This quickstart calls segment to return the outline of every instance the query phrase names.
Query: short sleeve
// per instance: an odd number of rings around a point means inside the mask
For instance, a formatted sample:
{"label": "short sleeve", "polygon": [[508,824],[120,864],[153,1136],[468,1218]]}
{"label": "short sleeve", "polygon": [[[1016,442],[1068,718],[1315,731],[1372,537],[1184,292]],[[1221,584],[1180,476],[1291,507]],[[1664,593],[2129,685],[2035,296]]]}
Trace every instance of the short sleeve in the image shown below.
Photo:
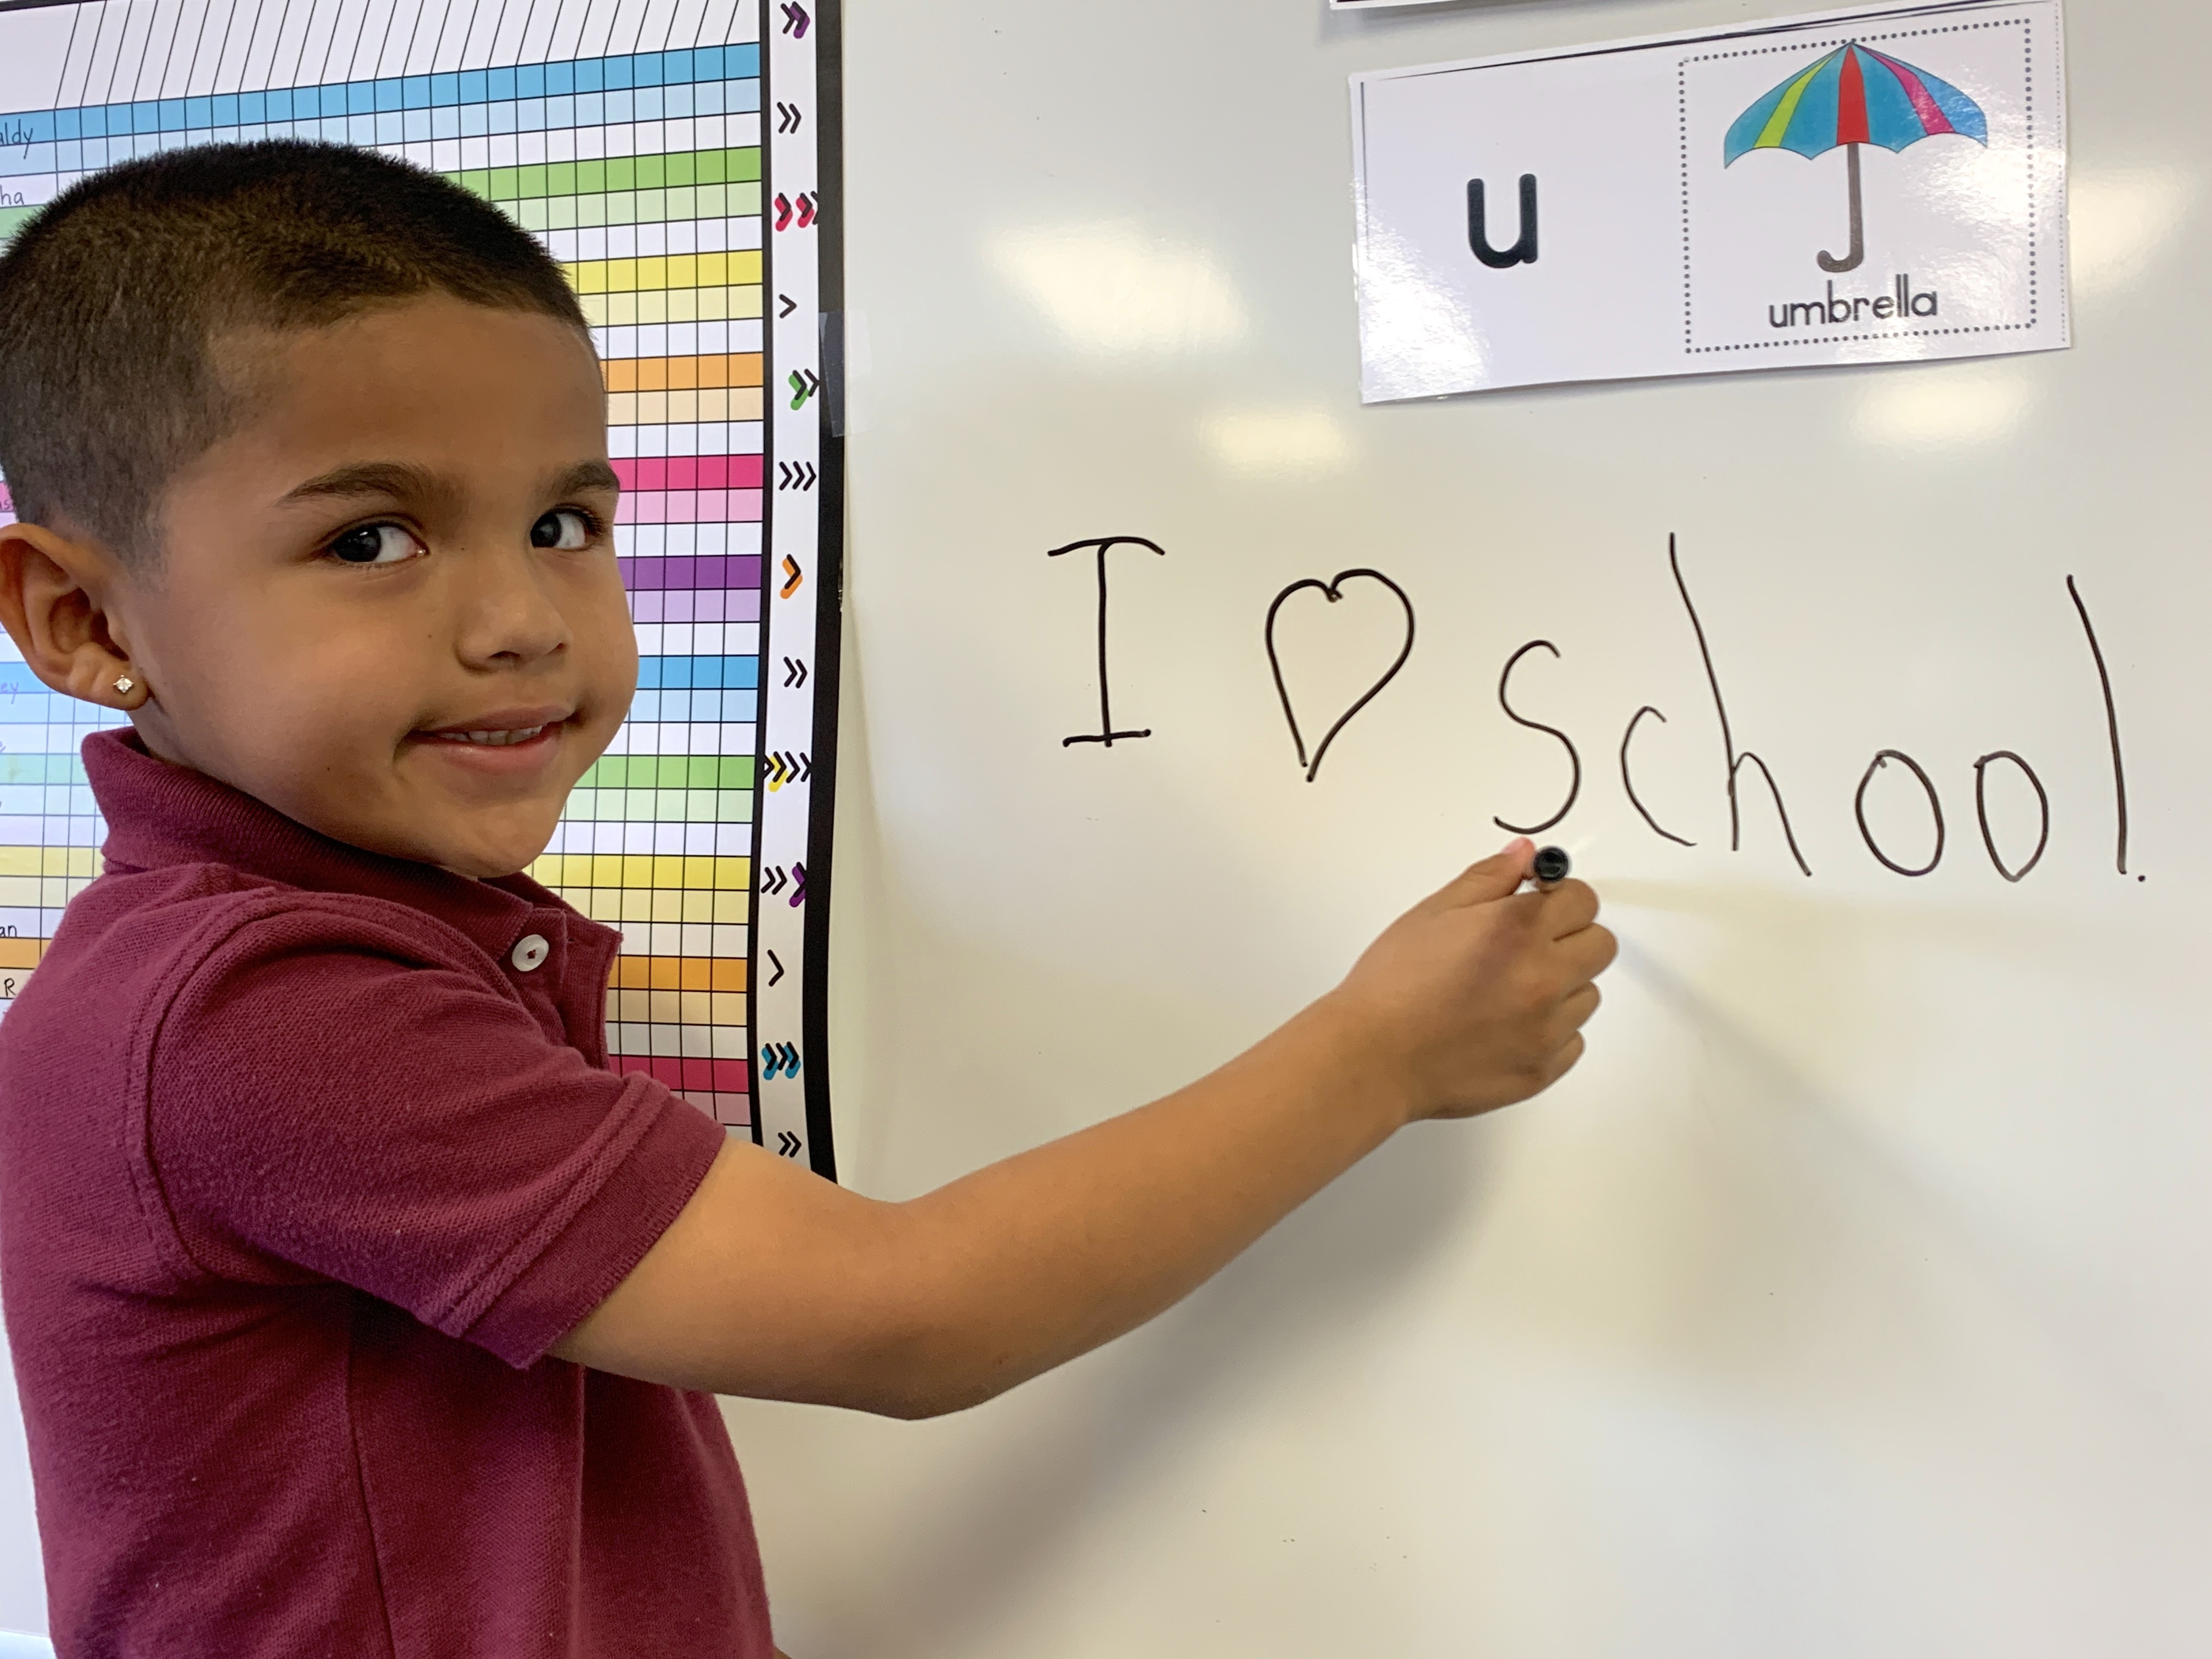
{"label": "short sleeve", "polygon": [[605,1299],[677,1216],[722,1145],[725,1134],[710,1119],[647,1075],[616,1076],[548,1034],[517,1000],[404,927],[297,908],[250,921],[225,937],[179,986],[148,1048],[143,1147],[149,1177],[183,1254],[200,1272],[259,1283],[337,1281],[380,1298],[519,1367],[531,1364]]}

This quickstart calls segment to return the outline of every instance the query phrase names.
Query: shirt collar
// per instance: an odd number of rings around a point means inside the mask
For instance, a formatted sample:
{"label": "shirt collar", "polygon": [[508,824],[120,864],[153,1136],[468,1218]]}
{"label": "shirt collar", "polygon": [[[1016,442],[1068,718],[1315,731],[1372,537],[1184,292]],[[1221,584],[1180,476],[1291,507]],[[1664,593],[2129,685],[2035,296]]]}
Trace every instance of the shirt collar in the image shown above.
{"label": "shirt collar", "polygon": [[218,779],[152,757],[134,730],[115,729],[93,733],[81,745],[88,781],[109,829],[102,855],[109,870],[150,870],[191,864],[217,864],[306,890],[357,894],[411,906],[459,928],[490,955],[504,956],[531,921],[533,910],[550,908],[564,913],[570,935],[618,940],[619,935],[586,920],[545,887],[520,873],[480,882],[422,863],[374,854],[321,835]]}

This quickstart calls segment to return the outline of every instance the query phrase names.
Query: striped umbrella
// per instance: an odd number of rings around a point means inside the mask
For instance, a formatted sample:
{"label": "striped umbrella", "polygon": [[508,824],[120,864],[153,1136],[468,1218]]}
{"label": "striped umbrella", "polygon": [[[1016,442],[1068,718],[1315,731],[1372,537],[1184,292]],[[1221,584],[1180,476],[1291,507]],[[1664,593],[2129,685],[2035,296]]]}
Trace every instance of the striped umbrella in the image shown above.
{"label": "striped umbrella", "polygon": [[1924,138],[1952,133],[1988,144],[1987,117],[1972,97],[1925,71],[1852,41],[1830,53],[1761,96],[1731,125],[1725,141],[1725,165],[1755,149],[1786,149],[1811,159],[1838,147],[1848,148],[1850,246],[1842,259],[1823,251],[1819,257],[1820,268],[1833,273],[1855,270],[1864,259],[1860,150],[1869,143],[1899,153]]}

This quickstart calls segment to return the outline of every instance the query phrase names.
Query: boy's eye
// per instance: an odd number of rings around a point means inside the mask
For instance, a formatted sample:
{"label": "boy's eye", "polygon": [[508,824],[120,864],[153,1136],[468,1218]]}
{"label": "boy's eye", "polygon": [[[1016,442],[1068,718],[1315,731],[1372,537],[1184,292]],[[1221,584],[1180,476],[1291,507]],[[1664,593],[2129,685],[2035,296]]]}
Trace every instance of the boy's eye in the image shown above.
{"label": "boy's eye", "polygon": [[343,532],[329,544],[328,552],[340,561],[358,565],[390,565],[414,556],[421,550],[419,542],[400,525],[388,523],[364,525]]}
{"label": "boy's eye", "polygon": [[578,510],[563,508],[548,512],[533,524],[529,536],[533,547],[566,550],[579,550],[590,545],[594,527],[586,515]]}

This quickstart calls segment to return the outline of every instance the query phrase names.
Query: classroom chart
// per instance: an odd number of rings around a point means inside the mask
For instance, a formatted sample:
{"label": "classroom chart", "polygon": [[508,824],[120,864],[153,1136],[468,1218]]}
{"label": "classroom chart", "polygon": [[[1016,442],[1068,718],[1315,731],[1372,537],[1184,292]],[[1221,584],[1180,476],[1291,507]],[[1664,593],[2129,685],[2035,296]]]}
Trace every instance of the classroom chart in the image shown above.
{"label": "classroom chart", "polygon": [[[811,739],[816,708],[835,708],[836,660],[816,661],[817,611],[836,605],[836,544],[816,525],[836,464],[823,441],[818,254],[830,229],[815,160],[828,112],[815,106],[811,56],[825,35],[810,1],[778,12],[781,33],[764,40],[757,0],[606,0],[462,9],[435,0],[287,8],[106,1],[0,16],[17,109],[0,115],[0,239],[87,172],[139,155],[187,145],[295,136],[362,145],[433,168],[500,207],[560,259],[592,326],[607,388],[610,457],[623,487],[615,538],[641,657],[629,720],[576,788],[552,843],[529,872],[625,939],[609,988],[608,1048],[617,1071],[649,1071],[737,1132],[833,1171],[818,1046],[806,1028],[823,964],[807,934],[826,890],[826,755]],[[45,690],[9,644],[0,671],[0,1007],[26,986],[68,900],[96,874],[103,829],[83,777],[79,744],[115,716]],[[764,131],[764,88],[776,77],[786,99]],[[779,479],[793,506],[771,511]]]}

